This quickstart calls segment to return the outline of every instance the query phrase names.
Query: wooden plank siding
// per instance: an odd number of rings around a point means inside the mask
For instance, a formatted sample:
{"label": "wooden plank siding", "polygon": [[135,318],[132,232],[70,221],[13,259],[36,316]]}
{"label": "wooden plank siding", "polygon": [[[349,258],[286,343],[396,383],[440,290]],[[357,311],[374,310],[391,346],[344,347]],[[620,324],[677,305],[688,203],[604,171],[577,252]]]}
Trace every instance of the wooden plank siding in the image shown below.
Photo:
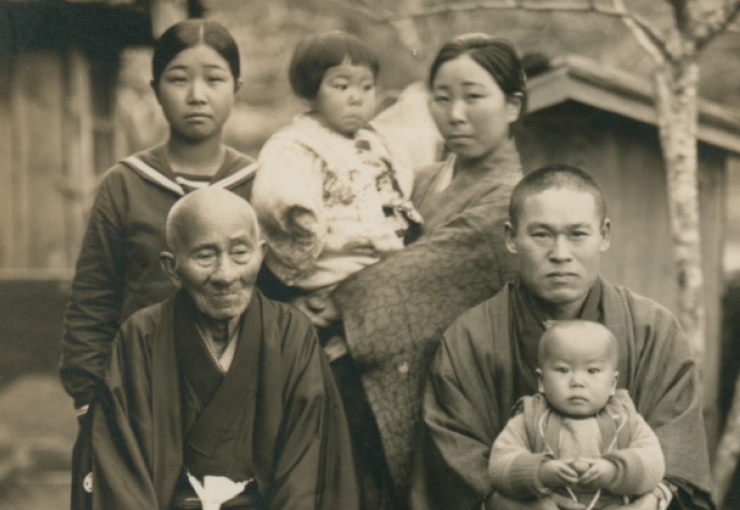
{"label": "wooden plank siding", "polygon": [[14,221],[14,209],[12,199],[12,192],[13,140],[13,128],[10,121],[12,93],[10,83],[11,79],[10,72],[12,61],[12,55],[0,51],[0,267],[6,267],[11,264],[12,252],[12,241],[15,234]]}
{"label": "wooden plank siding", "polygon": [[0,203],[0,279],[69,279],[77,257],[95,184],[94,159],[95,148],[90,67],[83,52],[72,47],[65,51],[40,51],[26,52],[15,56],[12,67],[5,77],[8,81],[7,92],[0,97],[0,123],[4,142],[0,142]]}
{"label": "wooden plank siding", "polygon": [[63,267],[69,268],[73,266],[78,255],[96,185],[95,169],[95,121],[92,103],[94,92],[92,88],[90,64],[84,53],[79,48],[73,47],[67,53],[67,71],[64,82],[66,86],[65,95],[64,133],[63,156],[59,186],[63,209],[66,239]]}
{"label": "wooden plank siding", "polygon": [[[604,260],[604,275],[609,280],[626,286],[663,304],[673,311],[677,311],[677,289],[668,214],[667,184],[656,127],[575,102],[566,102],[532,113],[517,140],[526,172],[547,164],[561,162],[583,167],[593,173],[603,188],[607,199],[608,214],[612,221],[612,245]],[[724,185],[727,151],[701,143],[699,147],[700,197],[705,292],[707,349],[703,372],[705,405],[711,442],[715,439],[720,346],[721,300],[724,288],[722,272],[724,217]]]}

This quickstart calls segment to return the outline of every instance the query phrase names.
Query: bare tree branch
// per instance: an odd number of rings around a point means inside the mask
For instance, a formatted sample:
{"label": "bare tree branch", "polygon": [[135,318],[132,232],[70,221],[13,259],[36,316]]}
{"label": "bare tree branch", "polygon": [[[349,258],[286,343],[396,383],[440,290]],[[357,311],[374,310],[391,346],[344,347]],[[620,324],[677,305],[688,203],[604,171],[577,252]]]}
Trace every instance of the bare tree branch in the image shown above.
{"label": "bare tree branch", "polygon": [[718,35],[723,32],[730,31],[736,33],[737,28],[729,26],[740,16],[740,0],[724,0],[722,8],[717,9],[717,15],[712,18],[709,22],[704,24],[704,28],[705,32],[696,38],[696,45],[698,50],[702,49]]}
{"label": "bare tree branch", "polygon": [[579,2],[572,0],[561,1],[523,0],[484,0],[449,3],[418,9],[401,10],[397,12],[390,12],[368,0],[363,0],[359,3],[347,0],[329,0],[330,3],[359,12],[378,22],[388,22],[411,18],[418,19],[453,13],[487,10],[521,10],[543,12],[597,13],[613,17],[622,17],[625,13],[619,13],[612,9],[605,8],[594,0],[586,0]]}
{"label": "bare tree branch", "polygon": [[359,3],[345,0],[327,0],[333,4],[357,12],[378,23],[394,23],[402,20],[427,18],[447,14],[485,10],[496,11],[562,12],[567,13],[593,13],[620,19],[631,29],[642,45],[654,58],[670,58],[666,42],[659,32],[650,22],[626,9],[620,0],[614,0],[619,2],[619,6],[611,9],[601,5],[595,0],[588,0],[584,2],[567,1],[517,0],[485,0],[451,3],[421,9],[400,11],[392,13],[373,3],[369,0],[363,0]]}
{"label": "bare tree branch", "polygon": [[633,34],[637,41],[653,59],[656,65],[660,66],[667,60],[673,59],[665,40],[650,23],[638,16],[628,11],[622,0],[613,0],[614,10],[621,15],[623,21]]}
{"label": "bare tree branch", "polygon": [[689,4],[689,0],[668,0],[668,1],[674,9],[672,9],[676,25],[680,32],[687,34],[689,32],[692,20]]}
{"label": "bare tree branch", "polygon": [[398,17],[381,8],[379,5],[373,5],[366,1],[363,1],[361,5],[345,0],[326,0],[328,3],[344,9],[356,12],[377,23],[389,23]]}

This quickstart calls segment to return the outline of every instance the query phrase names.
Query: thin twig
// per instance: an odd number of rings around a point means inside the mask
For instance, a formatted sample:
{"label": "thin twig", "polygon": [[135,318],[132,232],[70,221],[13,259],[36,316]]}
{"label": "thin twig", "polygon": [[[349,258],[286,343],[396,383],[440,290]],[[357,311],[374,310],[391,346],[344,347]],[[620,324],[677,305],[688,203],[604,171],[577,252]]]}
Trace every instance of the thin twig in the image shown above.
{"label": "thin twig", "polygon": [[388,23],[394,20],[395,16],[387,12],[385,12],[377,5],[377,9],[368,7],[369,3],[364,1],[362,6],[349,1],[337,0],[326,0],[328,3],[344,9],[356,12],[377,23]]}
{"label": "thin twig", "polygon": [[447,14],[487,10],[492,11],[513,11],[518,10],[534,12],[592,13],[623,19],[627,17],[631,18],[653,43],[660,45],[663,41],[657,29],[649,22],[643,18],[624,9],[609,9],[599,4],[594,0],[588,0],[587,4],[568,2],[543,2],[539,0],[537,2],[518,0],[484,0],[452,3],[429,7],[422,9],[400,11],[395,13],[385,10],[379,5],[374,5],[370,0],[363,0],[361,5],[354,2],[339,0],[327,0],[331,3],[357,12],[379,23],[385,23],[394,22],[405,19],[418,19],[432,17]]}
{"label": "thin twig", "polygon": [[416,19],[438,16],[445,14],[486,10],[505,11],[522,10],[538,12],[596,13],[613,17],[622,17],[623,14],[601,6],[593,0],[589,0],[586,5],[569,2],[530,2],[519,0],[484,0],[465,2],[459,2],[428,7],[421,9],[414,9],[404,10],[393,13],[386,11],[379,5],[374,5],[369,1],[363,1],[361,6],[354,2],[338,0],[327,0],[331,3],[360,13],[377,22],[388,22],[411,18]]}
{"label": "thin twig", "polygon": [[650,24],[630,14],[622,0],[613,0],[614,11],[622,14],[622,20],[634,36],[637,41],[652,58],[657,66],[662,66],[666,60],[671,60],[672,58],[665,41]]}
{"label": "thin twig", "polygon": [[729,26],[737,19],[740,14],[740,0],[726,0],[723,5],[721,14],[709,23],[705,24],[706,33],[696,39],[696,46],[698,50],[702,49],[714,39],[719,34],[727,31],[737,33],[737,27]]}

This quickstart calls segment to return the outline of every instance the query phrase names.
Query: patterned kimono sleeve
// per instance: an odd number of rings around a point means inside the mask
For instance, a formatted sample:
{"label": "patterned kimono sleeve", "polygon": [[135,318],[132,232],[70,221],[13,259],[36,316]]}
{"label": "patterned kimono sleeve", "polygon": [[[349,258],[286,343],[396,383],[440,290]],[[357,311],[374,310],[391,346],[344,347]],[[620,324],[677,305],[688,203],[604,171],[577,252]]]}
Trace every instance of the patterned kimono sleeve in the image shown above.
{"label": "patterned kimono sleeve", "polygon": [[252,193],[252,203],[269,247],[266,264],[285,285],[292,285],[310,272],[323,248],[327,231],[323,205],[323,161],[305,147],[289,140],[273,139],[267,143],[260,154],[259,165]]}

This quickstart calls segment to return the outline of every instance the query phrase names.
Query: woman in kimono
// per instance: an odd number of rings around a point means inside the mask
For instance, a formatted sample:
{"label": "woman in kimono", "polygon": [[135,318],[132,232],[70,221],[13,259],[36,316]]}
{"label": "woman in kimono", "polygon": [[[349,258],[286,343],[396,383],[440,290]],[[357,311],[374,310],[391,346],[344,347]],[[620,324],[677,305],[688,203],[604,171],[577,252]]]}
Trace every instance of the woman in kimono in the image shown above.
{"label": "woman in kimono", "polygon": [[[408,488],[413,444],[420,427],[421,398],[429,364],[442,331],[462,312],[496,293],[513,275],[513,261],[504,246],[504,229],[511,191],[523,174],[511,131],[524,115],[526,103],[525,78],[520,60],[510,43],[482,34],[468,34],[454,38],[441,48],[432,66],[428,83],[431,93],[430,111],[450,153],[446,161],[419,170],[412,199],[425,221],[420,238],[412,244],[348,278],[333,293],[340,315],[327,318],[325,311],[306,308],[318,324],[331,318],[342,324],[350,356],[334,361],[345,365],[344,371],[355,374],[355,394],[367,399],[351,408],[344,398],[353,435],[361,435],[369,455],[386,465],[394,486],[393,506],[404,507]],[[345,379],[343,393],[351,392]]]}

